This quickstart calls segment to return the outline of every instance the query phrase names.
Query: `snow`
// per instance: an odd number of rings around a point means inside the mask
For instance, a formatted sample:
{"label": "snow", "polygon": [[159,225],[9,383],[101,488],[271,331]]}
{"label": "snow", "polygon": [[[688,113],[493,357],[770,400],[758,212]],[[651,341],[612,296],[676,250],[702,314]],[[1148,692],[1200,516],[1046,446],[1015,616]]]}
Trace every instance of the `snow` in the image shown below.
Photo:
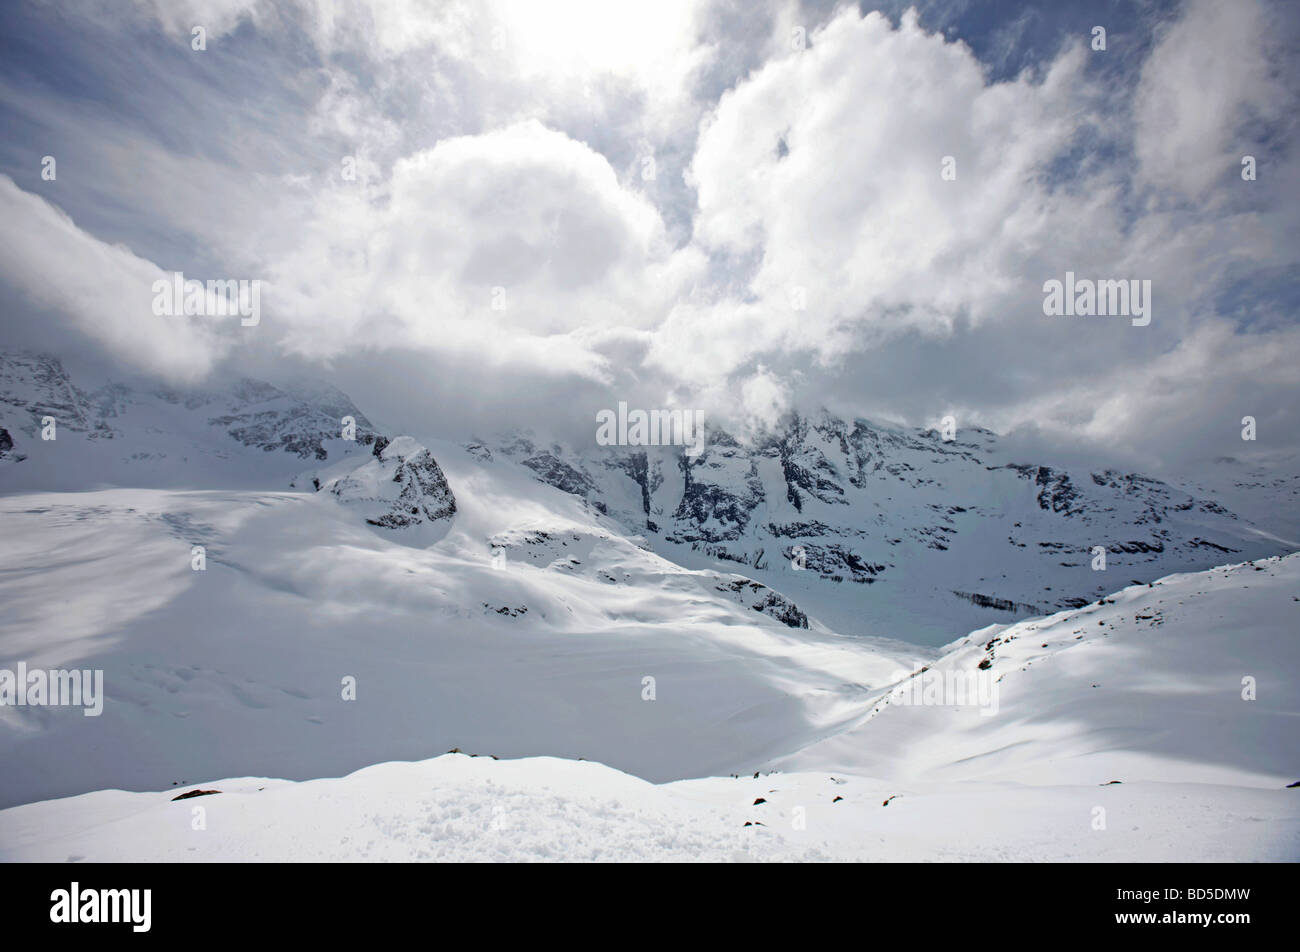
{"label": "snow", "polygon": [[[719,495],[693,519],[672,515],[687,486],[665,457],[649,463],[653,528],[624,465],[521,444],[493,449],[399,436],[381,448],[334,438],[334,421],[345,410],[369,426],[343,393],[242,382],[230,391],[192,395],[79,389],[49,360],[0,360],[0,419],[16,443],[0,462],[0,667],[102,669],[106,704],[97,718],[74,708],[0,705],[0,860],[1104,860],[1300,860],[1300,717],[1300,555],[1264,557],[1287,543],[1164,484],[1110,473],[1076,483],[1075,517],[1041,506],[1035,492],[1064,492],[1057,475],[1026,477],[996,461],[991,433],[948,448],[915,435],[869,431],[884,456],[841,460],[822,436],[801,447],[800,509],[790,509],[781,460],[740,447],[706,450],[691,478]],[[889,564],[876,584],[837,583],[789,568],[780,546],[816,537]],[[955,588],[1003,598],[1068,585],[1094,594],[1083,606],[1029,619],[953,597]],[[737,534],[730,558],[685,536],[731,531],[718,513],[745,499],[749,523],[824,522],[826,536]],[[1159,525],[1170,546],[1091,572],[1082,552],[1137,525]],[[1227,468],[1222,492],[1292,494],[1291,481]],[[905,703],[948,679],[979,687],[986,703]],[[1159,577],[1160,565],[1195,567],[1218,551],[1193,542],[1214,538],[1238,550],[1230,565]],[[60,438],[41,442],[35,420],[55,406]],[[173,801],[193,788],[220,794]]]}
{"label": "snow", "polygon": [[[370,526],[326,493],[121,490],[0,497],[9,540],[0,554],[6,609],[0,621],[0,666],[103,668],[109,703],[98,719],[63,709],[0,707],[0,756],[9,768],[0,789],[4,806],[108,786],[146,790],[193,777],[255,772],[300,779],[342,773],[382,760],[425,758],[456,746],[514,757],[546,753],[596,759],[657,781],[736,770],[779,749],[792,750],[854,713],[856,699],[902,664],[902,653],[868,650],[828,633],[795,631],[715,591],[717,574],[688,572],[622,539],[555,490],[554,510],[539,504],[535,482],[461,478],[467,455],[444,446],[436,450],[461,503],[451,532],[430,549],[411,547],[387,530]],[[495,569],[488,540],[520,526],[568,543],[535,563],[516,549]],[[191,545],[206,546],[207,570],[191,570]],[[356,677],[357,701],[342,700],[341,680]],[[657,700],[641,700],[646,676],[657,679]]]}
{"label": "snow", "polygon": [[[1089,784],[1112,780],[1184,782],[1277,788],[1300,778],[1299,684],[1291,674],[1300,668],[1300,555],[1166,577],[1148,586],[1133,586],[1082,609],[981,630],[948,646],[929,671],[936,676],[955,670],[973,672],[984,658],[992,659],[986,675],[998,685],[997,713],[985,717],[977,706],[905,705],[893,703],[889,692],[854,726],[779,763],[786,768],[807,765],[937,779],[996,779],[1038,784]],[[1254,700],[1243,699],[1246,678],[1253,679]]]}
{"label": "snow", "polygon": [[[742,573],[783,593],[808,614],[842,634],[889,638],[938,647],[960,632],[1088,602],[1132,581],[1147,582],[1174,572],[1288,553],[1300,547],[1287,512],[1294,508],[1293,460],[1281,461],[1271,477],[1225,478],[1236,466],[1189,489],[1134,473],[1055,466],[1015,457],[992,432],[971,427],[945,442],[937,432],[823,415],[813,420],[795,418],[774,432],[739,440],[714,432],[704,452],[689,464],[691,487],[684,485],[680,447],[569,448],[519,434],[490,443],[491,467],[516,469],[559,485],[604,510],[628,532],[641,533],[654,551],[685,567]],[[1107,548],[1107,571],[1091,571],[1096,545]],[[1020,606],[1014,612],[977,604],[972,595]],[[635,456],[645,472],[640,486],[628,461]],[[1257,524],[1231,510],[1239,506],[1249,510]],[[795,568],[796,546],[805,567]]]}
{"label": "snow", "polygon": [[[1000,679],[998,712],[987,718],[971,707],[880,705],[890,686],[841,696],[819,739],[805,744],[774,729],[791,715],[788,709],[763,703],[735,713],[744,730],[721,739],[720,750],[748,736],[757,749],[799,748],[785,757],[751,756],[741,777],[718,776],[656,784],[603,764],[551,757],[501,759],[457,753],[412,763],[381,763],[334,780],[193,779],[153,792],[103,791],[0,810],[0,860],[168,861],[288,860],[755,861],[793,860],[1294,861],[1300,858],[1300,798],[1284,785],[1300,771],[1296,682],[1277,673],[1295,670],[1300,555],[1170,578],[1124,591],[1108,603],[1008,627],[994,626],[953,643],[930,668],[971,667],[992,651],[990,674]],[[619,736],[615,746],[647,763],[683,765],[698,748],[687,742],[720,715],[697,695],[670,735]],[[548,651],[527,658],[527,676],[549,682],[567,668],[560,695],[592,688],[612,654],[567,653],[558,668],[538,667],[555,645],[547,633]],[[571,726],[591,745],[601,721],[631,715],[607,697],[589,693]],[[237,723],[246,732],[241,762],[255,761],[257,733],[276,732],[291,704]],[[555,724],[554,709],[528,710],[520,721],[481,705],[473,713],[496,718],[496,738],[515,736],[524,723]],[[228,731],[235,707],[204,713],[203,732]],[[670,666],[649,664],[675,686],[691,661],[680,655]],[[1243,700],[1238,676],[1258,676],[1258,700]],[[225,743],[217,742],[191,765],[216,763]],[[845,668],[849,660],[826,648],[825,667]],[[221,794],[173,801],[189,789],[217,789]],[[154,724],[147,735],[150,750],[167,749]],[[663,699],[638,704],[659,718]],[[65,731],[55,748],[65,752],[76,735]],[[509,696],[499,683],[491,689],[497,703]],[[496,662],[490,670],[506,679],[509,666]],[[140,761],[130,765],[138,778],[150,772]],[[735,698],[736,683],[719,688]]]}
{"label": "snow", "polygon": [[[176,790],[153,793],[102,792],[0,811],[0,861],[82,862],[377,861],[690,861],[713,862],[780,861],[1294,861],[1300,841],[1300,816],[1293,791],[1160,783],[1065,787],[986,783],[902,784],[822,772],[700,779],[655,785],[599,764],[544,757],[508,761],[452,753],[419,763],[381,763],[342,778],[290,783],[253,777],[202,783],[220,794],[175,801]],[[1096,828],[1097,808],[1105,809],[1105,829]]]}

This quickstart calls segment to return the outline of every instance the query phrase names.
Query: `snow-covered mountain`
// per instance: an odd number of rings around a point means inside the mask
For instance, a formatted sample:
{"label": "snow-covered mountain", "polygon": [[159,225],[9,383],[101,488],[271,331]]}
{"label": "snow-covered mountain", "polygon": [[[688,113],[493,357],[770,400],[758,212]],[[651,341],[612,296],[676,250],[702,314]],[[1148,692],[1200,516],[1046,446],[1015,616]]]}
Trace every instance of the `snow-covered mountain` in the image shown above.
{"label": "snow-covered mountain", "polygon": [[1288,453],[1280,453],[1249,461],[1228,456],[1219,457],[1189,473],[1183,481],[1185,488],[1196,495],[1216,499],[1244,518],[1289,541],[1294,547],[1300,538],[1300,458]]}
{"label": "snow-covered mountain", "polygon": [[[1,805],[112,787],[148,789],[208,776],[253,772],[299,779],[341,774],[385,759],[420,759],[457,747],[511,757],[546,754],[595,759],[657,781],[736,770],[776,749],[795,750],[854,712],[863,692],[881,684],[910,652],[846,640],[817,625],[788,627],[792,607],[778,594],[730,573],[685,569],[647,550],[578,500],[511,469],[487,469],[455,445],[395,440],[380,453],[341,461],[354,475],[323,478],[318,490],[177,490],[133,489],[0,495],[5,541],[0,550],[0,668],[103,670],[107,703],[97,718],[69,709],[0,706]],[[437,516],[422,540],[375,517],[380,472],[400,474],[427,451],[454,497],[454,515],[437,481],[416,506]],[[401,494],[431,474],[391,484]],[[203,569],[195,570],[194,546],[203,547]]]}
{"label": "snow-covered mountain", "polygon": [[[504,857],[697,858],[1172,858],[1191,855],[1158,832],[1212,812],[1221,822],[1193,855],[1298,859],[1296,799],[1280,787],[1300,774],[1295,731],[1300,556],[1275,557],[1293,546],[1204,493],[1109,469],[1084,473],[1009,460],[985,430],[952,440],[860,422],[791,420],[781,434],[745,443],[713,430],[702,454],[568,449],[526,437],[468,445],[380,431],[338,390],[240,380],[192,392],[115,384],[79,387],[53,358],[8,356],[0,385],[0,671],[79,670],[103,673],[102,714],[71,706],[0,704],[0,812],[0,858],[455,858],[480,849]],[[926,702],[927,680],[950,677],[996,693],[996,706]],[[189,804],[171,798],[197,786],[221,821],[222,836],[188,839]],[[1102,798],[1138,836],[1091,837],[1090,815]],[[1291,492],[1289,480],[1259,478],[1225,485],[1248,500]],[[1007,807],[973,839],[954,824],[992,803]],[[647,841],[646,832],[674,823],[691,831]],[[1093,544],[1107,547],[1106,570],[1091,570]],[[514,822],[535,832],[491,840]],[[40,438],[51,416],[58,438]]]}
{"label": "snow-covered mountain", "polygon": [[[1300,733],[1295,730],[1296,711],[1300,711],[1300,636],[1300,554],[1175,575],[1121,590],[1083,607],[1009,625],[992,625],[948,644],[935,661],[917,666],[865,709],[859,722],[777,764],[786,769],[812,765],[873,775],[940,780],[999,780],[1038,784],[1185,782],[1281,788],[1300,779]],[[926,703],[968,675],[984,680],[964,704]]]}
{"label": "snow-covered mountain", "polygon": [[[946,442],[938,432],[843,420],[824,413],[815,419],[791,415],[778,430],[744,441],[712,427],[703,452],[692,458],[679,447],[569,449],[519,433],[498,441],[476,441],[467,448],[486,464],[517,465],[647,538],[653,550],[685,565],[729,566],[788,594],[808,612],[840,631],[942,644],[955,630],[1082,605],[1130,581],[1147,582],[1166,574],[1291,552],[1300,546],[1289,534],[1290,524],[1254,523],[1227,508],[1212,488],[1198,496],[1157,479],[1109,469],[1078,471],[1017,459],[1002,449],[995,433],[974,427]],[[1272,483],[1237,484],[1231,498],[1250,501],[1258,519],[1292,504],[1295,482],[1277,475]],[[1094,570],[1096,546],[1105,548],[1105,570]]]}
{"label": "snow-covered mountain", "polygon": [[375,458],[358,466],[346,462],[332,468],[345,471],[321,484],[319,476],[312,476],[313,485],[329,493],[345,504],[364,513],[368,524],[389,529],[416,530],[445,522],[456,514],[455,498],[440,467],[428,449],[409,437],[398,437],[395,441],[379,435],[374,441],[372,453]]}
{"label": "snow-covered mountain", "polygon": [[[0,491],[65,489],[78,490],[108,486],[162,487],[283,486],[287,478],[311,465],[369,451],[377,431],[347,396],[334,388],[317,383],[285,388],[246,378],[207,388],[142,387],[112,382],[91,388],[79,386],[54,356],[0,352]],[[343,439],[345,417],[354,423],[355,439]]]}
{"label": "snow-covered mountain", "polygon": [[[1300,705],[1300,642],[1291,636],[1300,620],[1300,555],[1172,577],[1129,589],[1083,609],[974,633],[951,644],[928,668],[861,694],[856,717],[792,754],[769,761],[758,755],[736,774],[655,785],[602,764],[549,757],[498,761],[490,745],[421,762],[378,764],[346,777],[301,783],[247,776],[218,779],[210,772],[152,792],[108,791],[0,810],[0,861],[673,860],[1300,861],[1300,789],[1300,736],[1292,727]],[[936,694],[937,703],[916,703],[956,673],[976,673],[998,687],[996,711]],[[779,711],[762,707],[746,713],[747,724],[758,737],[780,720]],[[202,830],[194,827],[196,805],[204,810]]]}

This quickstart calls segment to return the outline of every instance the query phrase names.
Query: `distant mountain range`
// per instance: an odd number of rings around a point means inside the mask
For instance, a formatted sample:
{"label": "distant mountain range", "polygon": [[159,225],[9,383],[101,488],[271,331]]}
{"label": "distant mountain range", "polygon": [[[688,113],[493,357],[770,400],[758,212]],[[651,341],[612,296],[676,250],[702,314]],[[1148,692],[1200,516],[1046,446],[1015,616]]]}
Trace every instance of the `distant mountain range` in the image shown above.
{"label": "distant mountain range", "polygon": [[[1300,546],[1285,538],[1290,526],[1257,525],[1229,509],[1219,496],[1249,497],[1257,511],[1294,509],[1298,482],[1283,475],[1200,495],[1133,471],[1064,469],[1013,457],[1001,448],[996,434],[981,428],[964,429],[947,442],[935,430],[907,429],[821,414],[813,417],[791,415],[772,431],[745,442],[718,428],[710,428],[703,453],[691,458],[678,447],[570,449],[524,433],[466,446],[484,465],[518,465],[643,537],[656,552],[685,565],[727,565],[787,593],[806,610],[839,631],[924,640],[927,632],[944,641],[953,627],[1083,606],[1115,587],[1228,562],[1284,554]],[[1105,549],[1104,571],[1096,554],[1096,546]]]}
{"label": "distant mountain range", "polygon": [[[1293,513],[1300,486],[1293,471],[1265,472],[1223,460],[1214,479],[1181,487],[1131,471],[1065,468],[1012,456],[989,429],[966,428],[947,441],[937,431],[896,427],[823,413],[789,416],[772,430],[744,440],[718,427],[708,427],[703,453],[691,457],[677,447],[570,447],[530,432],[473,441],[463,448],[483,468],[509,467],[574,497],[612,530],[685,567],[732,573],[758,582],[769,611],[797,627],[815,620],[843,633],[939,644],[976,625],[1081,606],[1120,586],[1169,574],[1295,551]],[[112,486],[326,489],[341,500],[367,500],[367,520],[395,529],[453,519],[456,495],[423,442],[389,446],[401,434],[382,434],[345,393],[323,384],[280,386],[246,378],[206,389],[82,387],[49,355],[0,354],[0,491],[49,489],[78,490]],[[55,419],[57,440],[41,440],[42,420]]]}

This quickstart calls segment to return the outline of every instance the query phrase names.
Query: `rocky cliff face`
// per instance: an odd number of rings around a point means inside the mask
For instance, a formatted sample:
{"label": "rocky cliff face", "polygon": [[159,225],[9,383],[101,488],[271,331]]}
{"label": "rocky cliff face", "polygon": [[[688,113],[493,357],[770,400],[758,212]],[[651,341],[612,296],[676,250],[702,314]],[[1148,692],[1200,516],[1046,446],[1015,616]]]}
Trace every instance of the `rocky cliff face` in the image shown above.
{"label": "rocky cliff face", "polygon": [[321,485],[321,490],[330,493],[341,503],[362,513],[367,523],[380,528],[400,530],[432,525],[451,518],[456,512],[455,497],[441,469],[429,450],[409,437],[399,437],[391,441],[381,437],[374,443],[374,458],[346,474]]}
{"label": "rocky cliff face", "polygon": [[[576,496],[645,538],[656,551],[685,564],[728,566],[794,595],[801,606],[839,629],[852,631],[864,612],[893,619],[871,629],[883,635],[911,614],[939,603],[951,605],[958,625],[1078,606],[1122,584],[1211,567],[1224,561],[1281,554],[1291,549],[1216,500],[1141,474],[1102,468],[1081,471],[1010,457],[993,432],[972,427],[946,442],[936,431],[895,427],[823,413],[813,417],[792,415],[771,431],[746,440],[713,427],[702,454],[690,459],[678,447],[572,448],[552,444],[543,451],[529,434],[475,445],[497,464],[520,463],[542,481]],[[1105,549],[1105,568],[1095,569],[1097,547]]]}

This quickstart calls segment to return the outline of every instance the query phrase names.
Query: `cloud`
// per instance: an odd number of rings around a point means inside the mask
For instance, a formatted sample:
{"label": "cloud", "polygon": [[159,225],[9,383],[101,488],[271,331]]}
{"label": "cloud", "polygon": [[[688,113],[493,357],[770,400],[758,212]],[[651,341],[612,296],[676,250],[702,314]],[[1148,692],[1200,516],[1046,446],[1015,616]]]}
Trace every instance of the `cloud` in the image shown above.
{"label": "cloud", "polygon": [[[99,257],[140,276],[154,266],[267,279],[257,336],[198,327],[173,342],[179,373],[195,373],[236,353],[242,366],[316,363],[404,427],[458,403],[466,416],[580,418],[619,400],[700,407],[714,419],[760,424],[786,409],[817,407],[920,424],[941,417],[1171,459],[1205,450],[1201,438],[1259,406],[1285,406],[1294,386],[1297,241],[1296,27],[1279,3],[1189,3],[1113,24],[1111,50],[1096,53],[1064,15],[996,20],[968,44],[949,28],[966,5],[889,18],[819,3],[563,4],[323,0],[136,3],[145,21],[60,21],[57,48],[67,43],[105,101],[88,106],[53,80],[30,92],[14,70],[0,70],[0,113],[10,117],[4,167],[30,169],[33,149],[60,153],[60,188],[45,193],[26,171],[12,171],[27,193],[48,194],[77,219],[55,230],[70,259]],[[1042,313],[1043,283],[1070,270],[1083,277],[1151,279],[1155,311],[1146,329],[1123,320],[1048,318]],[[41,300],[91,335],[85,294],[45,294]],[[118,357],[164,367],[170,351],[157,344],[111,347]],[[1300,446],[1300,421],[1279,409],[1266,430]],[[208,52],[189,51],[189,23],[208,28]],[[26,280],[13,254],[2,277],[41,289],[47,279]],[[1240,154],[1258,157],[1259,181],[1240,180]],[[793,27],[807,28],[807,48],[791,48]]]}
{"label": "cloud", "polygon": [[156,19],[167,32],[179,37],[190,38],[194,27],[202,27],[210,38],[218,38],[232,31],[244,20],[256,17],[267,6],[259,0],[133,0],[137,11]]}
{"label": "cloud", "polygon": [[[707,251],[757,262],[745,285],[743,322],[722,321],[724,333],[707,332],[708,361],[737,367],[765,345],[809,350],[825,361],[905,332],[948,334],[959,319],[977,324],[995,319],[1016,302],[1028,302],[1025,265],[1045,273],[1043,249],[1063,250],[1064,223],[1098,223],[1111,232],[1104,181],[1095,200],[1061,201],[1044,181],[1048,164],[1068,147],[1083,124],[1077,113],[1088,106],[1083,50],[1076,46],[1054,63],[1045,77],[990,85],[968,47],[924,32],[909,13],[895,30],[884,16],[845,11],[811,36],[808,50],[786,53],[722,98],[702,133],[689,175],[699,194],[695,234]],[[1080,265],[1102,256],[1094,250],[1071,252]],[[956,179],[941,175],[947,160]]]}
{"label": "cloud", "polygon": [[[123,247],[107,244],[85,233],[66,215],[43,199],[20,190],[9,177],[0,175],[0,243],[6,250],[0,257],[0,282],[18,291],[32,308],[31,319],[39,322],[53,317],[93,339],[118,361],[179,383],[203,378],[231,348],[238,319],[225,319],[224,327],[214,319],[154,316],[152,283],[171,276]],[[10,309],[7,320],[11,333],[22,315]]]}
{"label": "cloud", "polygon": [[204,26],[209,38],[218,41],[246,22],[268,29],[291,25],[303,31],[324,61],[342,55],[385,65],[418,53],[426,74],[432,67],[434,84],[451,78],[478,88],[475,99],[481,106],[485,90],[506,91],[517,107],[525,103],[580,103],[598,109],[611,84],[621,84],[650,101],[649,108],[667,118],[689,92],[693,74],[711,61],[716,47],[696,38],[705,9],[692,0],[658,0],[654,3],[611,4],[602,0],[555,0],[542,4],[527,0],[135,0],[135,7],[175,39],[188,41],[194,26]]}
{"label": "cloud", "polygon": [[617,328],[643,328],[655,324],[699,268],[699,255],[670,247],[660,215],[645,198],[623,187],[606,159],[586,146],[531,120],[489,133],[445,139],[433,148],[399,160],[380,194],[342,181],[319,196],[313,218],[300,230],[291,253],[270,265],[285,327],[284,347],[297,354],[327,358],[349,348],[404,346],[454,352],[492,365],[534,363],[554,373],[603,374],[595,346]]}
{"label": "cloud", "polygon": [[[1211,104],[1212,122],[1194,113],[1190,104],[1203,81],[1185,86],[1178,72],[1215,38],[1217,15],[1197,4],[1159,37],[1133,99],[1088,60],[1096,54],[1078,39],[1042,68],[996,83],[966,45],[923,30],[910,12],[895,27],[885,17],[845,10],[810,35],[808,49],[782,53],[722,97],[704,125],[688,175],[698,194],[694,238],[729,283],[713,300],[679,303],[655,338],[649,359],[663,371],[720,391],[757,373],[782,378],[798,406],[828,402],[918,422],[958,407],[962,423],[1036,427],[1061,439],[1096,438],[1135,455],[1155,446],[1168,455],[1192,452],[1204,417],[1167,411],[1174,402],[1240,419],[1236,396],[1249,392],[1276,406],[1294,382],[1266,353],[1300,356],[1293,333],[1258,335],[1277,310],[1275,296],[1296,264],[1296,208],[1282,197],[1295,179],[1295,143],[1272,122],[1266,149],[1273,182],[1243,192],[1231,141],[1246,116],[1281,117],[1289,100],[1279,89],[1278,45],[1265,39],[1263,6],[1243,16],[1210,59],[1212,81],[1234,91]],[[1042,285],[1069,270],[1083,277],[1152,280],[1155,318],[1151,327],[1134,328],[1124,319],[1046,318]],[[1208,341],[1251,386],[1235,388],[1188,357],[1207,356]],[[1147,124],[1157,88],[1183,97],[1162,126]],[[1169,137],[1180,163],[1153,177],[1152,140]],[[1161,198],[1172,184],[1202,201],[1171,203]],[[1278,435],[1293,441],[1300,433],[1291,419]],[[952,157],[955,180],[940,175],[945,157]],[[1156,411],[1169,429],[1152,439]],[[1186,369],[1152,376],[1152,367]]]}
{"label": "cloud", "polygon": [[1102,396],[1083,433],[1095,441],[1122,435],[1129,441],[1168,452],[1164,431],[1179,433],[1199,429],[1237,440],[1241,416],[1252,415],[1276,436],[1279,430],[1293,437],[1296,424],[1294,402],[1285,396],[1300,391],[1300,368],[1295,359],[1300,350],[1300,328],[1293,327],[1251,335],[1237,334],[1229,321],[1214,319],[1200,325],[1174,348],[1151,363],[1137,380],[1114,374],[1097,389]]}
{"label": "cloud", "polygon": [[1289,136],[1294,128],[1294,89],[1288,91],[1282,64],[1283,46],[1298,37],[1292,9],[1261,3],[1222,4],[1207,0],[1190,0],[1182,17],[1168,25],[1143,67],[1135,97],[1136,147],[1142,181],[1192,199],[1203,198],[1213,185],[1239,181],[1242,155],[1270,150],[1260,133],[1277,131],[1280,123]]}

